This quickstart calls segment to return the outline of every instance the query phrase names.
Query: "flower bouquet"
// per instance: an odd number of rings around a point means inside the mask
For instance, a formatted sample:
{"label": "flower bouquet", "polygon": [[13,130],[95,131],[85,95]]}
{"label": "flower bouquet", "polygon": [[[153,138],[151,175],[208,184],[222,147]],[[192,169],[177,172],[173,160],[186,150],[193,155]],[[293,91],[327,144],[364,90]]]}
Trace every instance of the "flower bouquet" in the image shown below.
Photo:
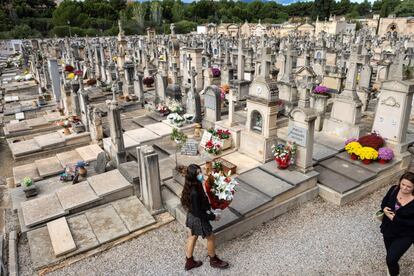
{"label": "flower bouquet", "polygon": [[161,116],[165,116],[169,114],[170,112],[170,111],[167,105],[161,104],[161,103],[157,105],[156,110]]}
{"label": "flower bouquet", "polygon": [[329,90],[326,86],[316,86],[313,91],[314,94],[323,95],[327,95]]}
{"label": "flower bouquet", "polygon": [[272,151],[273,153],[279,169],[285,169],[289,167],[289,165],[294,164],[297,151],[297,147],[296,143],[291,144],[293,145],[288,145],[278,144],[277,146],[273,145],[272,147]]}
{"label": "flower bouquet", "polygon": [[222,146],[221,142],[216,140],[214,142],[211,138],[209,141],[207,141],[204,147],[206,152],[211,154],[215,154],[215,155],[219,154],[222,148]]}
{"label": "flower bouquet", "polygon": [[220,77],[221,73],[220,69],[218,68],[210,68],[211,75],[215,78],[216,78]]}
{"label": "flower bouquet", "polygon": [[240,184],[232,178],[230,174],[224,175],[221,173],[212,173],[207,179],[205,183],[206,192],[210,202],[212,209],[216,209],[223,210],[228,207],[234,198],[235,186]]}
{"label": "flower bouquet", "polygon": [[187,113],[183,115],[183,117],[187,123],[192,123],[192,122],[194,119],[195,118],[193,114],[189,114]]}
{"label": "flower bouquet", "polygon": [[171,123],[178,127],[181,127],[183,124],[185,120],[184,118],[177,113],[172,113],[168,115],[167,118],[170,122]]}
{"label": "flower bouquet", "polygon": [[73,72],[74,71],[74,67],[70,65],[66,65],[64,69],[65,72]]}
{"label": "flower bouquet", "polygon": [[221,128],[215,129],[211,128],[207,130],[207,131],[212,134],[213,137],[216,137],[221,140],[220,141],[222,146],[222,150],[224,150],[230,148],[231,148],[232,142],[231,137],[231,133],[229,130],[225,129],[219,129]]}
{"label": "flower bouquet", "polygon": [[166,105],[167,105],[168,109],[173,113],[182,113],[184,110],[180,103],[178,101],[174,100],[169,100]]}
{"label": "flower bouquet", "polygon": [[383,164],[387,163],[393,159],[394,158],[394,154],[392,149],[387,147],[383,147],[378,149],[378,153],[379,163]]}
{"label": "flower bouquet", "polygon": [[77,76],[80,76],[84,73],[80,70],[75,70],[73,73]]}
{"label": "flower bouquet", "polygon": [[376,150],[377,150],[384,145],[384,139],[378,134],[374,132],[374,133],[369,134],[361,137],[358,139],[358,142],[364,147],[370,147],[375,149]]}

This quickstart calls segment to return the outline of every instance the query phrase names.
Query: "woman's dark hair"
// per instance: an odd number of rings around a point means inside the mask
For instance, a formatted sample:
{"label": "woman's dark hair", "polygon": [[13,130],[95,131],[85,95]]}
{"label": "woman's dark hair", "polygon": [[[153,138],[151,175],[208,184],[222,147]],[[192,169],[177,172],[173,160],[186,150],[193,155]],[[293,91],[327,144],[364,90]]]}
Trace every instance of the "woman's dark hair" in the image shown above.
{"label": "woman's dark hair", "polygon": [[191,200],[190,195],[193,188],[193,187],[199,191],[202,189],[202,186],[197,179],[198,171],[201,171],[201,167],[195,164],[190,164],[187,168],[187,170],[185,178],[185,182],[181,197],[181,203],[184,208],[189,211],[191,211]]}
{"label": "woman's dark hair", "polygon": [[[403,174],[400,179],[398,184],[398,188],[400,188],[401,182],[404,179],[410,181],[414,186],[414,173],[412,172],[407,172]],[[414,196],[414,189],[412,193]]]}

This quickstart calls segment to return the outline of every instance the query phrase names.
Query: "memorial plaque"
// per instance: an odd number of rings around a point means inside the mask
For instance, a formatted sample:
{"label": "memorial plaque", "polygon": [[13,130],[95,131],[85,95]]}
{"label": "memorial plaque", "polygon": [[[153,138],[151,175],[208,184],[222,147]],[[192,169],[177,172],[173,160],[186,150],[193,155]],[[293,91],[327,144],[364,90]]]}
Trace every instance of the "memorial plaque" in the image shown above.
{"label": "memorial plaque", "polygon": [[204,145],[212,138],[212,134],[207,131],[204,131],[200,144],[201,147],[204,148]]}
{"label": "memorial plaque", "polygon": [[213,109],[215,110],[217,108],[216,104],[216,100],[214,95],[212,95],[206,94],[205,99],[205,108]]}
{"label": "memorial plaque", "polygon": [[292,142],[294,142],[298,145],[305,147],[306,147],[307,131],[307,129],[295,125],[291,125],[289,126],[288,135],[288,140]]}
{"label": "memorial plaque", "polygon": [[182,146],[181,150],[181,154],[183,155],[187,155],[194,156],[198,154],[198,145],[197,141],[196,141],[192,139],[188,139],[185,144]]}

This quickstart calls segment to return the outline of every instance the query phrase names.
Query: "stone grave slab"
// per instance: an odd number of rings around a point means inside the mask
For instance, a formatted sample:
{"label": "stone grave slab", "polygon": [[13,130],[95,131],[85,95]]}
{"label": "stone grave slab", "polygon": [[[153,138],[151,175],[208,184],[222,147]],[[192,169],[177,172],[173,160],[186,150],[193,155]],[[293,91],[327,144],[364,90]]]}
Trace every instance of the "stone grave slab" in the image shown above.
{"label": "stone grave slab", "polygon": [[282,193],[294,187],[286,182],[262,170],[257,168],[249,171],[238,176],[236,179],[248,184],[253,187],[269,196],[269,197],[273,198]]}
{"label": "stone grave slab", "polygon": [[114,170],[97,175],[88,178],[87,180],[96,194],[100,197],[119,191],[126,189],[132,186],[119,171],[118,168]]}
{"label": "stone grave slab", "polygon": [[282,170],[277,168],[277,167],[276,161],[272,160],[261,166],[259,168],[283,180],[288,183],[293,185],[297,185],[310,179],[318,175],[318,173],[314,171],[312,171],[306,174],[304,174],[298,171],[292,170],[293,171],[287,170]]}
{"label": "stone grave slab", "polygon": [[152,118],[152,119],[157,121],[160,122],[161,122],[161,121],[166,119],[166,116],[162,116],[157,112],[150,112],[145,116]]}
{"label": "stone grave slab", "polygon": [[20,141],[22,142],[13,143],[9,144],[11,150],[14,157],[18,157],[24,155],[30,154],[36,152],[41,151],[41,147],[32,139],[28,139],[30,140]]}
{"label": "stone grave slab", "polygon": [[32,129],[31,128],[27,123],[26,121],[21,121],[23,122],[20,122],[12,124],[10,123],[5,126],[5,127],[9,133],[13,133],[28,130]]}
{"label": "stone grave slab", "polygon": [[109,242],[123,236],[127,235],[129,232],[124,223],[119,216],[112,205],[108,205],[96,208],[85,212],[85,214],[100,244],[107,242]]}
{"label": "stone grave slab", "polygon": [[84,161],[89,162],[96,160],[99,153],[103,151],[98,145],[89,145],[84,147],[76,148],[75,150],[81,157]]}
{"label": "stone grave slab", "polygon": [[43,117],[38,117],[31,119],[27,119],[26,122],[29,127],[38,127],[47,125],[50,123]]}
{"label": "stone grave slab", "polygon": [[312,155],[313,160],[317,161],[319,162],[334,156],[337,154],[337,151],[330,148],[317,143],[314,143],[313,148],[313,157]]}
{"label": "stone grave slab", "polygon": [[43,115],[43,118],[47,120],[49,122],[53,122],[58,121],[63,118],[60,114],[59,112],[52,112],[54,113],[50,113]]}
{"label": "stone grave slab", "polygon": [[18,112],[20,113],[16,113],[15,116],[16,120],[24,120],[25,118],[25,116],[23,112]]}
{"label": "stone grave slab", "polygon": [[67,218],[67,222],[71,231],[74,241],[78,249],[70,254],[77,254],[91,249],[97,247],[99,243],[94,233],[90,224],[89,223],[85,214],[81,214],[73,217]]}
{"label": "stone grave slab", "polygon": [[319,172],[318,179],[318,183],[319,183],[337,192],[342,194],[347,192],[361,185],[361,183],[355,181],[342,175],[336,173],[330,170],[319,165],[315,167],[315,171]]}
{"label": "stone grave slab", "polygon": [[131,161],[129,162],[123,163],[118,166],[118,169],[121,174],[131,183],[139,183],[139,176],[140,170],[137,162],[133,161]]}
{"label": "stone grave slab", "polygon": [[395,166],[395,164],[400,162],[400,160],[394,159],[389,162],[390,163],[382,164],[378,162],[372,162],[371,164],[367,165],[363,164],[360,160],[351,160],[348,153],[347,152],[343,152],[338,154],[337,153],[336,157],[361,167],[375,173],[378,173],[385,170],[390,168],[391,167]]}
{"label": "stone grave slab", "polygon": [[101,199],[96,195],[96,194],[87,181],[83,181],[83,182],[68,186],[62,188],[57,191],[56,194],[64,210],[69,211],[73,209],[78,208],[97,201]]}
{"label": "stone grave slab", "polygon": [[235,195],[230,207],[236,211],[243,216],[249,212],[257,208],[270,201],[272,198],[262,193],[256,189],[249,185],[243,182],[241,182],[239,186],[237,186]]}
{"label": "stone grave slab", "polygon": [[158,139],[160,136],[149,130],[145,128],[139,128],[141,129],[137,129],[125,132],[124,135],[126,135],[133,139],[133,140],[137,141],[141,143],[156,139]]}
{"label": "stone grave slab", "polygon": [[29,244],[30,254],[33,266],[35,269],[39,269],[52,263],[58,260],[55,256],[49,235],[47,227],[40,227],[42,228],[35,229],[27,232],[28,244]]}
{"label": "stone grave slab", "polygon": [[344,150],[344,144],[345,140],[338,137],[337,136],[329,135],[325,133],[321,132],[315,132],[314,137],[314,142],[323,145],[339,152]]}
{"label": "stone grave slab", "polygon": [[30,177],[32,180],[37,181],[41,179],[41,177],[37,168],[35,164],[31,163],[29,164],[13,167],[13,175],[15,182],[16,185],[20,183],[24,177]]}
{"label": "stone grave slab", "polygon": [[122,130],[125,131],[133,130],[136,129],[141,128],[143,127],[139,125],[134,122],[133,119],[122,119],[121,122],[122,126]]}
{"label": "stone grave slab", "polygon": [[168,158],[167,158],[160,160],[159,161],[160,175],[160,179],[163,180],[167,179],[172,177],[172,169],[176,168],[175,167],[175,159],[172,157]]}
{"label": "stone grave slab", "polygon": [[[141,143],[135,139],[131,138],[131,137],[125,134],[123,134],[124,143],[125,149],[133,148],[134,149]],[[110,139],[109,137],[109,143],[110,141],[111,137]]]}
{"label": "stone grave slab", "polygon": [[211,223],[213,227],[213,231],[216,232],[217,232],[229,225],[233,224],[242,218],[237,214],[231,211],[231,208],[226,208],[226,209],[222,211],[220,220],[218,221],[211,221]]}
{"label": "stone grave slab", "polygon": [[58,133],[54,132],[55,133],[51,133],[43,135],[37,136],[33,138],[38,145],[43,148],[47,148],[63,146],[65,143],[65,139],[61,137]]}
{"label": "stone grave slab", "polygon": [[62,165],[57,157],[49,157],[51,158],[47,158],[36,160],[35,161],[35,166],[37,167],[39,174],[42,178],[49,176],[56,175],[62,173],[64,170]]}
{"label": "stone grave slab", "polygon": [[60,218],[47,223],[47,227],[53,250],[56,257],[58,257],[73,251],[76,250],[76,245],[72,237],[72,235],[65,217]]}
{"label": "stone grave slab", "polygon": [[259,166],[261,163],[256,160],[245,155],[237,151],[232,153],[231,153],[221,157],[237,166],[236,174],[240,174],[247,171]]}
{"label": "stone grave slab", "polygon": [[143,116],[139,117],[132,119],[132,123],[133,122],[137,124],[142,127],[146,126],[145,125],[157,123],[158,121],[155,120],[150,117],[146,116]]}
{"label": "stone grave slab", "polygon": [[132,197],[125,198],[111,203],[114,208],[128,229],[129,232],[133,232],[149,225],[156,223],[156,221],[141,202],[136,196],[130,196]]}
{"label": "stone grave slab", "polygon": [[170,135],[172,131],[172,127],[161,122],[162,123],[149,124],[144,127],[148,129],[151,131],[160,136],[165,136]]}
{"label": "stone grave slab", "polygon": [[166,152],[170,155],[174,155],[176,153],[177,149],[177,144],[168,137],[165,137],[161,139],[156,141],[154,144],[154,146],[155,146]]}
{"label": "stone grave slab", "polygon": [[56,156],[60,162],[63,167],[65,167],[67,164],[72,165],[76,164],[78,161],[82,161],[83,160],[82,158],[77,151],[73,150],[71,151],[65,152],[56,154]]}
{"label": "stone grave slab", "polygon": [[171,127],[172,128],[176,128],[181,131],[187,130],[189,129],[193,129],[193,131],[196,125],[195,123],[184,123],[183,126],[181,126],[179,127],[169,122],[171,121],[167,120],[162,120],[163,123]]}
{"label": "stone grave slab", "polygon": [[62,216],[66,214],[59,201],[57,196],[54,194],[41,197],[21,203],[21,209],[24,221],[27,227],[31,227],[51,220]]}
{"label": "stone grave slab", "polygon": [[339,158],[335,157],[321,162],[320,165],[340,174],[345,176],[357,182],[362,183],[366,182],[376,177],[376,173],[373,172],[367,169],[353,164],[345,160]]}

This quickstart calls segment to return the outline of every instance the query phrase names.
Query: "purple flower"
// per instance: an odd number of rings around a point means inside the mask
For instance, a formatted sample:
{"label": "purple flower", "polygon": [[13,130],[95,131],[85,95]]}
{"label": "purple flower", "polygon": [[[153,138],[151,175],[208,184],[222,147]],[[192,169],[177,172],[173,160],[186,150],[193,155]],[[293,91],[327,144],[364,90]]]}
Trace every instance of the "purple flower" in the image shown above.
{"label": "purple flower", "polygon": [[350,143],[353,142],[358,141],[358,139],[354,138],[350,138],[345,141],[345,146]]}
{"label": "purple flower", "polygon": [[326,86],[316,86],[314,90],[313,89],[313,93],[318,94],[327,94],[329,90]]}
{"label": "purple flower", "polygon": [[218,68],[211,68],[211,72],[213,77],[220,77],[221,73],[220,69]]}
{"label": "purple flower", "polygon": [[391,160],[395,157],[394,156],[393,150],[387,147],[383,147],[378,149],[378,155],[379,159],[386,160]]}

